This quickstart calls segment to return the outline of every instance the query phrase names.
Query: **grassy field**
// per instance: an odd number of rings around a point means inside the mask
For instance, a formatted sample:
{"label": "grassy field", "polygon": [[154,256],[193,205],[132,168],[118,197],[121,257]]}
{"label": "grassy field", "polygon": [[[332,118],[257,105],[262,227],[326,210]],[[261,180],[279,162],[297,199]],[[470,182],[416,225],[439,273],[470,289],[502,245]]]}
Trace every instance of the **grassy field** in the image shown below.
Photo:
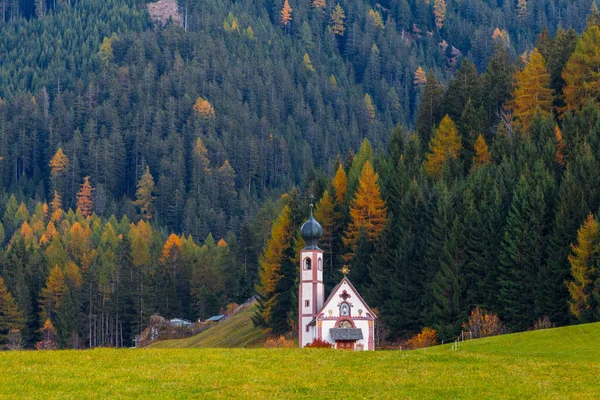
{"label": "grassy field", "polygon": [[0,354],[0,398],[165,398],[315,398],[319,399],[366,398],[378,399],[395,398],[555,398],[600,399],[600,323],[511,335],[466,342],[456,352],[446,346],[415,351],[349,352],[327,350],[267,349],[140,349],[40,352],[6,352]]}
{"label": "grassy field", "polygon": [[185,339],[167,340],[154,343],[148,347],[153,348],[200,348],[204,347],[215,348],[235,348],[260,347],[264,339],[261,329],[254,327],[251,318],[256,308],[252,306],[241,311],[232,317],[197,335]]}

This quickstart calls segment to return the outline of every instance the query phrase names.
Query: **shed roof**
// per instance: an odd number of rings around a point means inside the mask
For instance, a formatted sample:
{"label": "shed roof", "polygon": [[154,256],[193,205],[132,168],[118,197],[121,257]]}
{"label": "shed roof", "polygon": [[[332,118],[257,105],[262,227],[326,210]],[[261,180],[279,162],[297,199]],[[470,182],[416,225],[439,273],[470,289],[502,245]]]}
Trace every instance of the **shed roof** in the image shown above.
{"label": "shed roof", "polygon": [[330,335],[332,339],[336,341],[341,340],[359,340],[363,339],[362,329],[357,328],[330,328]]}
{"label": "shed roof", "polygon": [[221,315],[217,315],[209,318],[205,321],[219,321],[225,317],[225,314]]}

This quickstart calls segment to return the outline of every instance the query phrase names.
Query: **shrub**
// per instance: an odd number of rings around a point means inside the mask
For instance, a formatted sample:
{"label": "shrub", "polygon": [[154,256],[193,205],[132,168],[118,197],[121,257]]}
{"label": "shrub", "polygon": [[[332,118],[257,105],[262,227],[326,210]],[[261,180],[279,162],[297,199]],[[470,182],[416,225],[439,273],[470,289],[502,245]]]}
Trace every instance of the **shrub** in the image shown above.
{"label": "shrub", "polygon": [[321,339],[315,338],[312,343],[309,344],[304,347],[311,348],[332,348],[333,346],[332,344]]}
{"label": "shrub", "polygon": [[427,327],[425,327],[420,333],[413,336],[406,342],[404,346],[409,349],[415,349],[429,347],[437,344],[437,330]]}
{"label": "shrub", "polygon": [[478,307],[476,307],[472,310],[467,322],[462,325],[463,329],[471,332],[471,338],[480,338],[490,336],[494,336],[507,333],[507,329],[496,314],[490,313],[486,310],[482,310]]}
{"label": "shrub", "polygon": [[544,316],[540,318],[539,318],[535,321],[532,329],[534,330],[547,329],[552,328],[555,326],[554,325],[550,320],[548,316]]}
{"label": "shrub", "polygon": [[282,335],[277,338],[271,338],[266,341],[264,345],[265,348],[292,348],[296,347],[294,341],[290,339],[287,339]]}

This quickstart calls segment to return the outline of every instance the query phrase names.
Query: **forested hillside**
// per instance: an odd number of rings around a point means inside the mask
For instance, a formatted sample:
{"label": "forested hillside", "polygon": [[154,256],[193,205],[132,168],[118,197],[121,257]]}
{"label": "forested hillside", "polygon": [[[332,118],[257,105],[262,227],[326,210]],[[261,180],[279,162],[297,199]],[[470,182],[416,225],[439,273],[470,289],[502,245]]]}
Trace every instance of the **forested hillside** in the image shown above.
{"label": "forested hillside", "polygon": [[[419,270],[426,262],[428,279],[395,277],[401,286],[381,289],[396,291],[389,299],[372,299],[394,334],[430,323],[410,302],[421,302],[428,289],[418,286],[433,279],[440,264],[436,258],[448,229],[432,211],[450,210],[449,222],[464,214],[459,207],[469,182],[493,187],[502,205],[494,235],[502,235],[519,176],[537,187],[547,171],[531,161],[548,148],[536,139],[528,147],[506,139],[518,136],[507,126],[512,117],[503,107],[510,104],[514,74],[530,56],[519,56],[532,47],[546,26],[538,47],[550,72],[554,106],[564,109],[561,74],[592,7],[592,0],[447,1],[390,0],[386,2],[305,0],[239,2],[182,0],[179,4],[184,26],[152,24],[144,2],[129,0],[0,0],[0,212],[3,232],[0,274],[11,297],[11,325],[0,323],[0,336],[18,326],[31,346],[41,337],[38,330],[48,318],[57,326],[62,346],[77,336],[87,345],[127,345],[153,311],[169,317],[201,318],[251,294],[259,275],[258,259],[277,215],[283,210],[295,229],[305,216],[310,192],[320,197],[335,174],[347,173],[348,185],[343,194],[329,190],[330,198],[345,204],[338,225],[327,233],[331,259],[329,279],[333,280],[344,255],[364,287],[390,278],[364,269],[379,247],[374,244],[387,228],[361,234],[361,223],[354,223],[354,234],[342,243],[336,235],[350,223],[349,207],[367,159],[379,175],[387,214],[379,216],[390,226],[411,226],[401,218],[425,218],[411,223],[420,229],[394,229],[406,249],[397,251]],[[452,126],[441,122],[445,114],[457,125],[463,146],[454,150],[461,161],[451,168],[421,165],[435,126]],[[568,154],[582,149],[571,137],[577,125],[591,123],[590,118],[566,115],[562,121],[565,146],[563,164],[587,159]],[[560,248],[563,274],[569,246],[591,203],[560,227],[567,230],[551,242]],[[489,146],[494,166],[479,167],[491,175],[476,178],[470,168],[479,133]],[[64,287],[54,294],[52,307],[72,307],[53,316],[44,311],[47,285]],[[545,167],[555,175],[542,192],[561,191],[563,174],[553,170],[544,152]],[[83,282],[60,285],[56,264],[63,275],[78,270]],[[391,302],[400,301],[412,317],[396,314],[403,322],[394,327]],[[147,249],[134,246],[140,220],[149,233],[143,236]],[[522,131],[533,131],[555,124],[538,118]],[[412,195],[416,212],[401,211],[394,202],[408,202]],[[178,300],[164,304],[166,288],[177,288]],[[162,253],[167,245],[177,264],[167,264]],[[296,267],[290,260],[283,272],[291,277]],[[472,188],[474,202],[488,189]],[[279,290],[294,288],[294,280],[284,280]],[[567,322],[564,309],[560,318],[550,316],[554,323]],[[397,178],[399,165],[406,165],[405,178]],[[559,208],[554,202],[547,210],[552,217]],[[548,291],[552,291],[566,278],[562,274]],[[378,261],[382,265],[402,265],[401,261]],[[504,236],[496,236],[491,245],[499,247]],[[289,302],[280,304],[282,316],[287,314]],[[427,249],[424,243],[438,243],[439,249]],[[498,125],[509,133],[496,135]],[[496,263],[496,252],[485,255]],[[133,273],[130,266],[147,268]],[[75,324],[63,328],[59,320]]]}
{"label": "forested hillside", "polygon": [[[395,339],[432,325],[443,340],[457,337],[475,307],[500,317],[504,327],[496,323],[497,332],[526,330],[600,319],[600,276],[598,272],[600,237],[598,214],[600,203],[600,112],[597,82],[597,55],[600,48],[600,12],[590,16],[589,26],[581,37],[560,30],[553,38],[543,31],[534,50],[514,62],[500,46],[495,52],[485,73],[480,75],[469,61],[464,61],[455,79],[443,86],[430,79],[426,85],[417,132],[406,135],[401,128],[395,129],[384,153],[374,152],[366,139],[355,157],[340,164],[327,185],[312,186],[319,199],[314,216],[323,224],[324,234],[321,244],[330,263],[327,273],[335,281],[343,264],[350,268],[350,278],[380,315],[379,327],[388,338]],[[256,322],[279,333],[294,328],[289,321],[295,321],[294,292],[298,249],[304,245],[295,230],[306,211],[295,206],[293,193],[273,226],[272,235],[260,259],[259,310]],[[493,93],[503,104],[502,113],[493,118],[485,112],[485,98]]]}

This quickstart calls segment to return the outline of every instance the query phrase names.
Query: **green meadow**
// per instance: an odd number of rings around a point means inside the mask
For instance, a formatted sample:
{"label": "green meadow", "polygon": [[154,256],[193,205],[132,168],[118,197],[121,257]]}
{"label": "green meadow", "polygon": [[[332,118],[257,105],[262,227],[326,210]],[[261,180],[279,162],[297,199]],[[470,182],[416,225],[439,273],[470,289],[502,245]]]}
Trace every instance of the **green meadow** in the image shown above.
{"label": "green meadow", "polygon": [[455,352],[448,345],[415,351],[346,352],[329,350],[267,349],[99,349],[87,351],[5,352],[0,354],[0,398],[74,398],[245,398],[250,399],[273,398],[315,398],[319,399],[366,398],[378,399],[393,398],[556,398],[600,399],[600,323],[584,325],[508,335],[464,342]]}

